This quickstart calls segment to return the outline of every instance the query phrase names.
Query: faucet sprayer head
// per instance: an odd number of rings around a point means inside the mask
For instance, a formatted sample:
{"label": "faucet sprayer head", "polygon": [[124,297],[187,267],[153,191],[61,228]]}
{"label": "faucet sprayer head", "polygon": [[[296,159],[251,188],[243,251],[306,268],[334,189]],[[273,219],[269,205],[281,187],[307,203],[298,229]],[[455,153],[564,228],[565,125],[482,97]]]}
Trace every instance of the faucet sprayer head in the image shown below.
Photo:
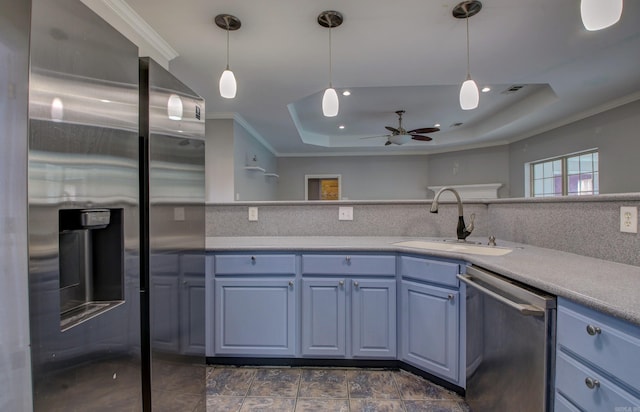
{"label": "faucet sprayer head", "polygon": [[436,201],[434,201],[431,206],[430,211],[430,213],[438,213],[438,202]]}

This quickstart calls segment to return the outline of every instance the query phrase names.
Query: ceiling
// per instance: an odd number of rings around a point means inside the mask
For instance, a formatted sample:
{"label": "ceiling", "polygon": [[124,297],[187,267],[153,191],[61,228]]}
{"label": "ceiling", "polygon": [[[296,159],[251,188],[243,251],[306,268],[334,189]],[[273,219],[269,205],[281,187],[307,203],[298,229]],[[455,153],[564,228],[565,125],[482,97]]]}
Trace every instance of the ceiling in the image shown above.
{"label": "ceiling", "polygon": [[[459,1],[377,0],[324,1],[296,0],[265,1],[261,0],[125,0],[180,55],[170,62],[170,70],[207,100],[207,118],[236,118],[280,156],[336,154],[370,154],[429,153],[500,144],[521,139],[624,103],[640,99],[640,1],[626,0],[621,21],[608,29],[590,33],[581,25],[579,0],[484,0],[482,12],[469,19],[471,74],[480,87],[491,86],[491,92],[481,94],[478,110],[461,111],[458,101],[459,86],[466,77],[466,22],[452,17],[452,9]],[[345,22],[333,30],[333,85],[338,91],[351,90],[351,96],[340,96],[340,113],[335,118],[324,118],[321,108],[322,93],[329,83],[329,30],[318,25],[316,18],[324,9],[341,11]],[[239,17],[243,27],[230,33],[230,64],[239,85],[236,99],[222,99],[218,92],[218,80],[226,64],[226,32],[213,24],[213,17],[224,12]],[[397,127],[396,110],[405,109],[404,126],[408,129],[430,127],[439,122],[441,131],[430,135],[434,141],[385,146],[385,137],[361,139],[386,134],[385,126]],[[525,85],[518,92],[505,93],[512,85]]]}

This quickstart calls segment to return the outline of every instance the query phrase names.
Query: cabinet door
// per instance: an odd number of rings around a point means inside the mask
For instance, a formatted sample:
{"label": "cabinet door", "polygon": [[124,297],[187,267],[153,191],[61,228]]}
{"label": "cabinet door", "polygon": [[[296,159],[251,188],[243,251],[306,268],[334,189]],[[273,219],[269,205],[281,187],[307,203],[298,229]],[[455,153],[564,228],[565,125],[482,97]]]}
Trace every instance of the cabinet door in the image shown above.
{"label": "cabinet door", "polygon": [[458,381],[459,337],[459,292],[452,290],[406,281],[401,281],[401,358],[408,363],[412,364],[428,372],[454,382]]}
{"label": "cabinet door", "polygon": [[151,327],[152,349],[163,352],[178,353],[179,349],[179,323],[178,296],[178,276],[166,276],[157,275],[150,278],[150,283]]}
{"label": "cabinet door", "polygon": [[194,355],[205,355],[205,302],[206,298],[205,289],[205,254],[188,254],[181,256],[180,275],[181,282],[180,301],[180,329],[181,351],[183,354]]}
{"label": "cabinet door", "polygon": [[215,354],[266,356],[290,356],[295,354],[295,280],[267,278],[248,278],[244,279],[214,279],[215,295]]}
{"label": "cabinet door", "polygon": [[351,280],[352,286],[352,322],[351,326],[353,351],[353,357],[373,357],[396,358],[396,279],[376,280]]}
{"label": "cabinet door", "polygon": [[183,277],[181,293],[181,349],[182,353],[192,355],[205,355],[205,282],[204,278]]}
{"label": "cabinet door", "polygon": [[303,284],[302,307],[302,355],[310,356],[344,357],[346,353],[346,342],[345,338],[346,328],[346,304],[345,283],[344,279],[307,279],[302,280]]}

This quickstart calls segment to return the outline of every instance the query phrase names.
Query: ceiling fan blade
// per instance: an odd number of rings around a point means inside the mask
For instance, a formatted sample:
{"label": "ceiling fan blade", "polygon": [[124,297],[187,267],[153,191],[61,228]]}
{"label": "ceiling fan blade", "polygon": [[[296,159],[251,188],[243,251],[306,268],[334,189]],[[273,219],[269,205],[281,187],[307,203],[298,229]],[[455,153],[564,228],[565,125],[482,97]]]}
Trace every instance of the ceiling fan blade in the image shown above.
{"label": "ceiling fan blade", "polygon": [[432,139],[432,138],[428,136],[418,135],[412,135],[412,139],[414,140],[421,141],[431,141]]}
{"label": "ceiling fan blade", "polygon": [[397,129],[389,126],[385,126],[385,128],[393,133],[398,134],[401,132]]}
{"label": "ceiling fan blade", "polygon": [[426,133],[432,133],[440,131],[440,129],[436,127],[432,127],[428,128],[422,128],[408,131],[407,133],[412,134],[419,133],[417,134]]}

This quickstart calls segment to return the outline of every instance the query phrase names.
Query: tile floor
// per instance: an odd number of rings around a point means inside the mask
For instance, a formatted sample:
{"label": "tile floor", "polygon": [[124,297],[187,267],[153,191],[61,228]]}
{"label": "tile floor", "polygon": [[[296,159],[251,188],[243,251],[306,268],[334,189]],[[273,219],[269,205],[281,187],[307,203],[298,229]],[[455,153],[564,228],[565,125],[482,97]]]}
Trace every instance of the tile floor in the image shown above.
{"label": "tile floor", "polygon": [[238,367],[209,367],[207,373],[207,412],[248,411],[271,412],[316,411],[321,412],[340,411],[393,412],[397,411],[408,412],[428,411],[439,412],[466,412],[470,410],[460,396],[406,371],[328,368],[260,368]]}

